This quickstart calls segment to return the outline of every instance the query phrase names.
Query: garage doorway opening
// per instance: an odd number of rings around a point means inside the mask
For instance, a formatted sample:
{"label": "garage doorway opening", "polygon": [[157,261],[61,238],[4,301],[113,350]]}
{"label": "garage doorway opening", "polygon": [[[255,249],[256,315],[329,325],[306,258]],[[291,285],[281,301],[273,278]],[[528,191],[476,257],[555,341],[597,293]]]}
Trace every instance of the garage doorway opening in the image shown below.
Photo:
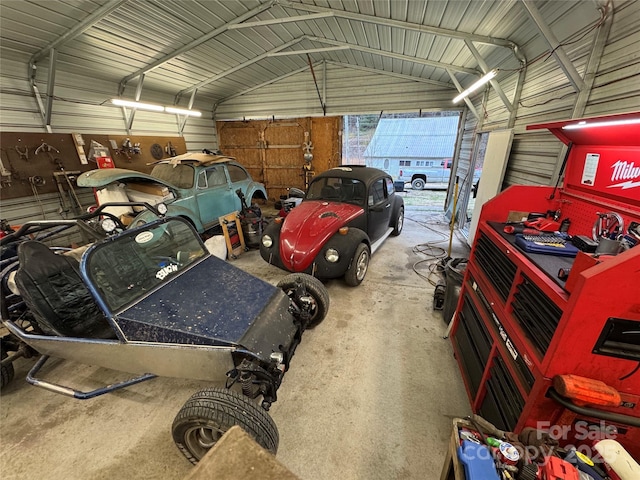
{"label": "garage doorway opening", "polygon": [[404,187],[397,189],[404,199],[406,206],[443,212],[447,196],[447,190],[460,120],[460,112],[416,112],[412,113],[350,115],[343,118],[342,165],[366,165],[381,169],[390,174],[396,184]]}

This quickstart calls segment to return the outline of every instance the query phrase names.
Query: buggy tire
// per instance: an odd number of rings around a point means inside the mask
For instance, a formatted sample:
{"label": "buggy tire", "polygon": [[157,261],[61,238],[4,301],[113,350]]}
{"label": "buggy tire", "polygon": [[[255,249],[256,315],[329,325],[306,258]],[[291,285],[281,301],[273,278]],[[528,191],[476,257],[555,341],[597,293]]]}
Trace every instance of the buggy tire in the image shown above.
{"label": "buggy tire", "polygon": [[356,249],[350,265],[346,272],[344,277],[347,284],[354,287],[360,285],[364,279],[369,267],[370,257],[371,256],[369,247],[364,243],[360,243]]}
{"label": "buggy tire", "polygon": [[425,185],[425,180],[424,180],[421,178],[416,178],[411,182],[412,189],[416,190],[420,190],[424,189]]}
{"label": "buggy tire", "polygon": [[275,455],[277,451],[279,440],[278,430],[274,422],[267,412],[253,401],[239,393],[233,392],[224,388],[212,387],[201,390],[194,394],[182,407],[175,418],[172,425],[172,435],[176,445],[190,462],[196,464],[215,444],[229,428],[237,424],[262,447]]}
{"label": "buggy tire", "polygon": [[[11,363],[0,367],[0,373],[1,379],[0,386],[0,390],[6,386],[13,380],[15,372],[13,364]],[[0,355],[0,359],[3,360],[8,357],[7,352],[1,351]]]}
{"label": "buggy tire", "polygon": [[301,281],[307,293],[313,298],[312,314],[307,328],[312,328],[319,324],[326,316],[329,310],[330,300],[328,292],[326,288],[320,280],[310,275],[302,273],[294,273],[286,276],[278,282],[277,287],[283,290],[289,297],[296,287],[297,282]]}
{"label": "buggy tire", "polygon": [[401,232],[403,228],[404,220],[404,208],[401,206],[398,210],[397,216],[396,216],[391,235],[396,236],[400,235]]}

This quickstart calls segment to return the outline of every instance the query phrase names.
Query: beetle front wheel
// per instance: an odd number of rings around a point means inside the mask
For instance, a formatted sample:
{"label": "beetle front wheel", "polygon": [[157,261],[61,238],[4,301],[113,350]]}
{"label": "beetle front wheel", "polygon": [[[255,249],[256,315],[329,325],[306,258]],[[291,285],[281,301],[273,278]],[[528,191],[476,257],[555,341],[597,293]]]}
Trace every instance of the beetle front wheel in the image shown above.
{"label": "beetle front wheel", "polygon": [[360,243],[356,249],[351,264],[345,274],[345,282],[350,286],[359,286],[364,279],[368,269],[370,258],[370,251],[368,246],[364,243]]}
{"label": "beetle front wheel", "polygon": [[194,394],[183,406],[175,418],[172,427],[172,434],[175,443],[189,461],[195,464],[211,449],[228,429],[235,425],[239,426],[262,447],[275,455],[277,451],[279,440],[278,430],[274,422],[265,410],[249,399],[238,393],[223,388],[211,387],[202,390]]}

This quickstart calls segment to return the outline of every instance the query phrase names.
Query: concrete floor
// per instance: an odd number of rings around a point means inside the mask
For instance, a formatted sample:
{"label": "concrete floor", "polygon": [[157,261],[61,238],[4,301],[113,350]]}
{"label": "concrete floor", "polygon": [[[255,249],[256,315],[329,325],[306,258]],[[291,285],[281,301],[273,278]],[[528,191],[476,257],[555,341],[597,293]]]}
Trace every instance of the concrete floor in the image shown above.
{"label": "concrete floor", "polygon": [[[446,329],[440,313],[432,311],[433,287],[412,270],[415,263],[427,258],[416,250],[428,251],[427,242],[436,242],[447,251],[448,232],[441,215],[420,207],[407,207],[405,229],[399,237],[390,237],[373,257],[364,284],[354,289],[335,279],[327,283],[332,305],[325,321],[306,333],[278,393],[279,398],[270,411],[281,433],[277,459],[303,480],[352,479],[437,479],[442,468],[453,418],[468,415],[470,408],[449,340],[442,339]],[[16,377],[0,397],[0,471],[3,479],[119,479],[181,479],[193,468],[172,442],[170,426],[181,405],[197,390],[208,386],[201,382],[159,378],[84,402],[30,386],[23,379],[34,360],[21,360],[16,363]],[[59,362],[54,370],[49,366],[41,376],[87,390],[126,378],[122,374],[97,367]],[[286,273],[263,262],[257,251],[249,251],[233,264],[275,284]],[[453,256],[468,256],[466,245],[454,238]],[[415,267],[426,276],[428,263],[420,263]]]}

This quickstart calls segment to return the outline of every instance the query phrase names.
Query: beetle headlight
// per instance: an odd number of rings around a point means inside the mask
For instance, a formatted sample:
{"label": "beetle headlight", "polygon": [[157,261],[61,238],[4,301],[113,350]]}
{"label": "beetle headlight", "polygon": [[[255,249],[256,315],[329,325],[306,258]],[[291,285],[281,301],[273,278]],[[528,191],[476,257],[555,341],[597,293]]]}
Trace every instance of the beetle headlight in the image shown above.
{"label": "beetle headlight", "polygon": [[271,237],[268,235],[263,235],[262,240],[262,244],[265,248],[269,248],[273,245],[273,241]]}
{"label": "beetle headlight", "polygon": [[165,203],[160,203],[156,205],[156,208],[159,214],[162,216],[166,215],[168,208]]}
{"label": "beetle headlight", "polygon": [[101,223],[101,226],[104,231],[109,234],[113,233],[116,230],[117,226],[115,222],[112,218],[106,217],[108,218],[103,219]]}
{"label": "beetle headlight", "polygon": [[328,262],[333,263],[339,262],[338,261],[340,257],[339,254],[337,250],[333,248],[330,248],[326,250],[325,254],[325,258]]}

